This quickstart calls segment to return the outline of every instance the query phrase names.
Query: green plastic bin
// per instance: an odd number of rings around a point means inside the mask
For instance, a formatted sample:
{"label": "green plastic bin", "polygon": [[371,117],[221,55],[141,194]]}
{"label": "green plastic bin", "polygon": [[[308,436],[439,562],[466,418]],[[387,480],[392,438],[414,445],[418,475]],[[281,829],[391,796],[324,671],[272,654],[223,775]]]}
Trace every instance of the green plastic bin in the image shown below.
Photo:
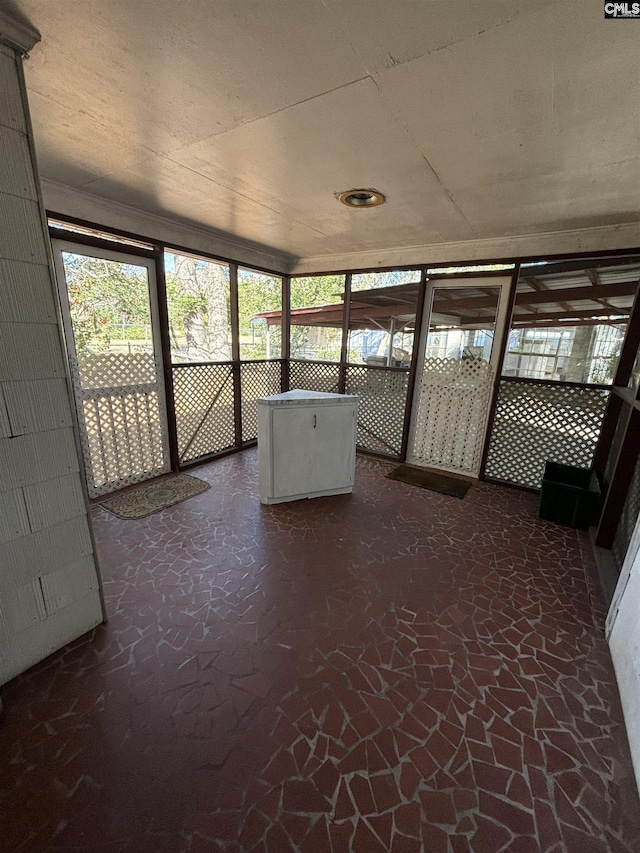
{"label": "green plastic bin", "polygon": [[538,514],[540,518],[579,529],[587,530],[600,506],[600,488],[596,473],[592,469],[582,468],[546,461],[540,494]]}

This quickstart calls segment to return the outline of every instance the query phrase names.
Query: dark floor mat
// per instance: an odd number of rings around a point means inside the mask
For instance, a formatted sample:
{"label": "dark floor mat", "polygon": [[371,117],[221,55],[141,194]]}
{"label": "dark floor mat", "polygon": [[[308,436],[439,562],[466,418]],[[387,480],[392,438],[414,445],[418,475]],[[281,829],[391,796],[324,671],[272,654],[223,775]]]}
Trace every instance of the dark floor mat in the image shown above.
{"label": "dark floor mat", "polygon": [[407,465],[401,465],[385,475],[386,477],[450,496],[463,499],[472,484],[470,482],[453,477]]}

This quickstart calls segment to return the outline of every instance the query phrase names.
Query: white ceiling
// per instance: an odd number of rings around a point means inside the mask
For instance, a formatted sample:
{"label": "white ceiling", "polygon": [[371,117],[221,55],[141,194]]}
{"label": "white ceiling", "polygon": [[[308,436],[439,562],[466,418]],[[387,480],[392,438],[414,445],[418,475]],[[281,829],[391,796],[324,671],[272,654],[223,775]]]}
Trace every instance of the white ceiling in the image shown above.
{"label": "white ceiling", "polygon": [[[40,171],[45,179],[151,213],[210,228],[300,259],[600,226],[640,221],[640,25],[635,21],[604,21],[602,2],[579,0],[134,0],[13,0],[11,5],[43,34],[25,65]],[[387,194],[388,204],[369,210],[351,210],[339,204],[334,195],[354,187],[373,187]]]}

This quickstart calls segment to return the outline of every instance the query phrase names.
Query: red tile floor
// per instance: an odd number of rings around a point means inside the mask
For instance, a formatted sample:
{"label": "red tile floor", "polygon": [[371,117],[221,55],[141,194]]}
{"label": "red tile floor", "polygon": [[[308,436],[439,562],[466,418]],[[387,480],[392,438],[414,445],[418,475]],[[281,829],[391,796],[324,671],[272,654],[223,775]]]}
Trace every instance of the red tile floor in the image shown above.
{"label": "red tile floor", "polygon": [[355,494],[262,508],[257,500],[257,454],[252,450],[205,466],[193,472],[213,484],[209,492],[141,521],[121,521],[96,507],[93,512],[110,621],[5,687],[0,783],[3,811],[0,848],[7,853],[199,853],[217,851],[497,853],[640,851],[640,816],[612,666],[603,634],[603,607],[584,535],[536,519],[534,495],[486,484],[474,487],[462,501],[384,479],[389,463],[359,457]]}

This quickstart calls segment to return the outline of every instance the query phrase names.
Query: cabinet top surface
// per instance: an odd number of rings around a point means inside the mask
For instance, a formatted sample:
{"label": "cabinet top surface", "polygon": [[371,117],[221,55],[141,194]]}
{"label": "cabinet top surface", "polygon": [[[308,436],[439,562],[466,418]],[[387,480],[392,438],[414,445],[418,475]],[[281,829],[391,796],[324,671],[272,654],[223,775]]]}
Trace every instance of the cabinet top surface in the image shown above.
{"label": "cabinet top surface", "polygon": [[350,395],[313,391],[300,389],[290,390],[290,391],[274,395],[258,398],[257,403],[259,404],[275,406],[295,403],[299,404],[312,403],[316,404],[321,402],[337,404],[351,404],[359,399],[357,395]]}

